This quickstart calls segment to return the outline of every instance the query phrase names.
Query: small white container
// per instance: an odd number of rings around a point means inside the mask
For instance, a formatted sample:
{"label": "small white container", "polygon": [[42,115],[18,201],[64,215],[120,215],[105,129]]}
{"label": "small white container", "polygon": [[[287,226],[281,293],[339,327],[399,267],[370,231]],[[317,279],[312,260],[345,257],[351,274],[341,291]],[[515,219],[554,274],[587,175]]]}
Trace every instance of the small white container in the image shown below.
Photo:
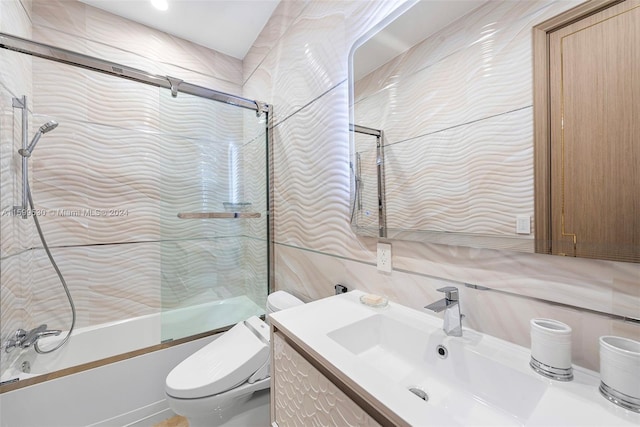
{"label": "small white container", "polygon": [[537,318],[530,321],[531,331],[531,360],[530,365],[535,371],[546,377],[562,381],[568,381],[573,380],[571,352],[571,327],[561,322],[550,319]]}
{"label": "small white container", "polygon": [[627,409],[640,413],[640,342],[626,338],[614,336],[603,336],[599,338],[600,346],[600,370],[601,380],[600,391],[609,400]]}

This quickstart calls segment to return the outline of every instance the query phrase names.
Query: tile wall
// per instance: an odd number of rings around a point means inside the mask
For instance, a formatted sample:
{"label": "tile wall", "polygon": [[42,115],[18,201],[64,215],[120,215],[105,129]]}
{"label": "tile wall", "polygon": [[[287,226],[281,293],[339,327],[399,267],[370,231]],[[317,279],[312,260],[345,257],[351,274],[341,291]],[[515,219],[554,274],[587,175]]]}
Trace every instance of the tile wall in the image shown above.
{"label": "tile wall", "polygon": [[[460,287],[463,313],[468,326],[525,346],[529,346],[529,320],[534,317],[550,317],[566,322],[573,327],[574,363],[598,370],[598,336],[612,334],[640,338],[640,328],[636,325],[595,314],[584,309],[640,317],[640,265],[483,249],[392,241],[394,271],[390,274],[377,273],[375,265],[376,239],[356,236],[350,226],[349,114],[348,107],[347,59],[352,44],[401,3],[394,1],[283,1],[243,62],[244,96],[268,100],[274,104],[275,234],[275,260],[276,288],[288,290],[307,301],[331,295],[335,284],[341,282],[351,287],[385,295],[393,300],[418,309],[443,296],[434,290],[446,283]],[[531,8],[530,23],[534,25],[575,5],[572,1],[527,2]],[[481,37],[479,23],[437,46],[466,45]],[[523,25],[515,35],[523,49],[530,49],[530,30]],[[530,50],[520,51],[523,67],[530,67]],[[481,291],[464,287],[464,283],[487,286],[497,291]],[[530,96],[531,86],[520,81],[522,92]],[[453,76],[466,77],[463,63]],[[443,76],[442,84],[455,84],[451,77]],[[577,308],[565,308],[552,302],[570,304]],[[490,23],[495,16],[478,17]],[[504,28],[494,28],[496,37]]]}
{"label": "tile wall", "polygon": [[[0,200],[1,210],[11,209],[21,198],[20,181],[15,179],[21,168],[21,163],[15,155],[15,141],[19,141],[21,125],[19,109],[14,111],[11,100],[25,95],[30,98],[32,94],[32,59],[24,55],[4,50],[0,51],[0,127]],[[25,283],[32,283],[32,269],[21,268],[33,262],[32,254],[20,255],[24,244],[31,241],[35,233],[32,227],[27,227],[21,219],[3,213],[0,219],[0,281],[2,285],[0,291],[0,324],[2,328],[2,341],[6,340],[5,329],[9,332],[22,327],[22,320],[27,314],[25,303],[28,299]],[[0,1],[0,31],[26,38],[31,38],[31,1]],[[3,351],[0,354],[0,368],[5,369],[8,354]]]}
{"label": "tile wall", "polygon": [[[477,2],[475,10],[358,80],[354,85],[354,122],[359,125],[382,129],[385,135],[386,206],[388,235],[395,237],[399,234],[409,239],[472,246],[533,252],[535,228],[533,182],[533,110],[531,52],[531,26],[558,10],[558,6],[535,2]],[[516,234],[515,223],[518,217],[529,218],[530,234]],[[562,7],[580,3],[566,1]],[[364,198],[370,196],[370,189],[363,192]]]}
{"label": "tile wall", "polygon": [[[638,338],[639,327],[579,309],[583,308],[637,317],[640,310],[640,265],[549,256],[502,251],[393,241],[393,274],[379,274],[375,267],[375,239],[356,236],[350,226],[350,192],[347,61],[352,44],[400,4],[401,0],[365,1],[282,0],[265,29],[242,62],[73,1],[1,1],[0,16],[2,30],[161,74],[175,75],[204,86],[269,102],[274,106],[275,242],[276,288],[288,290],[307,300],[331,296],[335,282],[386,295],[390,299],[417,308],[441,297],[434,289],[448,283],[461,287],[461,299],[468,326],[528,346],[528,322],[531,317],[551,317],[567,322],[574,328],[574,363],[594,369],[598,367],[597,336],[610,333]],[[100,77],[69,71],[56,73],[68,79],[48,81],[55,73],[42,72],[36,59],[16,59],[6,68],[4,59],[16,54],[3,51],[1,150],[2,207],[12,204],[20,189],[14,178],[20,169],[13,153],[15,120],[5,94],[26,94],[40,104],[35,112],[39,120],[48,120],[54,114],[70,126],[64,133],[61,125],[37,151],[57,160],[53,165],[34,159],[34,192],[46,206],[56,206],[50,192],[63,191],[70,205],[90,203],[80,189],[105,187],[119,190],[119,195],[161,218],[175,202],[158,200],[151,183],[155,179],[180,181],[185,176],[156,168],[125,168],[125,175],[108,164],[129,161],[132,155],[153,156],[156,141],[146,131],[158,132],[165,145],[176,149],[165,154],[185,171],[183,153],[215,156],[220,154],[195,143],[180,147],[166,143],[176,136],[162,127],[171,109],[161,93],[149,93],[153,105],[141,124],[124,121],[149,98],[127,96],[127,87],[115,87]],[[190,257],[177,255],[167,244],[146,245],[133,243],[174,229],[174,223],[150,226],[132,216],[103,228],[80,217],[63,224],[47,217],[51,233],[69,244],[58,262],[76,284],[92,276],[105,277],[104,284],[83,285],[77,292],[90,322],[109,319],[114,310],[143,314],[160,308],[160,295],[146,284],[162,280],[158,266],[162,261],[184,267]],[[36,242],[37,236],[20,220],[2,221],[3,328],[41,311],[18,309],[5,321],[6,307],[41,307],[64,303],[54,291],[44,257],[34,251],[21,252],[26,241]],[[102,173],[81,175],[83,142],[98,131],[108,135],[117,126],[134,128],[136,132],[105,139],[121,146],[122,157],[98,146],[102,160],[90,159]],[[65,86],[70,78],[84,85],[76,111],[46,111],[46,106],[57,105],[31,87]],[[107,93],[113,89],[127,100],[122,115],[111,116],[98,107],[110,102],[105,96],[86,98],[86,93]],[[537,16],[540,21],[576,4],[572,2],[540,1]],[[76,165],[63,174],[67,153],[53,149],[62,143],[63,134],[77,145]],[[129,241],[128,245],[102,245],[103,253],[87,247],[73,230],[90,230],[97,243]],[[206,248],[200,266],[187,267],[210,274],[207,266],[218,261],[218,252]],[[256,247],[265,233],[249,226],[245,232]],[[264,155],[259,149],[238,159],[247,164]],[[500,292],[462,288],[464,282],[487,286]],[[78,117],[96,124],[92,130],[77,125]],[[146,176],[132,188],[126,187],[134,175]],[[572,304],[575,310],[554,305],[546,301]],[[73,92],[61,90],[55,97],[73,97]],[[39,292],[26,291],[26,283],[35,283]],[[471,30],[463,36],[469,39],[480,36]],[[100,194],[87,193],[95,200],[103,201]],[[522,31],[523,43],[528,43],[526,30]],[[13,194],[3,190],[8,181]],[[141,256],[148,262],[131,262]],[[195,232],[190,226],[179,232]],[[254,144],[249,136],[243,145]],[[247,188],[244,196],[257,190]],[[224,254],[235,251],[232,244]],[[60,322],[67,320],[61,310]]]}
{"label": "tile wall", "polygon": [[[154,313],[169,308],[242,295],[247,295],[263,306],[266,292],[266,182],[264,125],[259,124],[254,112],[183,94],[173,99],[169,91],[66,65],[0,49],[2,63],[0,81],[1,99],[2,209],[15,205],[21,194],[20,164],[16,152],[21,143],[19,118],[11,107],[11,96],[28,95],[30,134],[49,119],[59,121],[58,128],[42,137],[30,161],[31,186],[36,207],[47,213],[38,217],[49,244],[75,300],[78,328]],[[242,95],[242,64],[239,60],[72,0],[1,1],[0,6],[1,31],[158,74],[175,76],[191,83],[228,93]],[[42,247],[31,220],[2,216],[2,340],[17,327],[29,328],[45,322],[52,328],[67,329],[71,320],[67,299]],[[180,220],[178,212],[224,211],[223,202],[252,202],[252,209],[262,213],[262,220]],[[243,173],[249,165],[256,182]],[[244,269],[247,259],[261,258]]]}

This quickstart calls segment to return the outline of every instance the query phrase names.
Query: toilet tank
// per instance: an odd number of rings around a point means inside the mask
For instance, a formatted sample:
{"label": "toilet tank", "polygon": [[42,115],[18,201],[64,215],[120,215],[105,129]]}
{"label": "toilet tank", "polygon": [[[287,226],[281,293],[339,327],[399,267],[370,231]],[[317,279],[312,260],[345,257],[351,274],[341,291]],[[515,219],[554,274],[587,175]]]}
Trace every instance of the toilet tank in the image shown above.
{"label": "toilet tank", "polygon": [[303,301],[285,291],[280,290],[275,292],[268,295],[267,299],[266,316],[268,321],[268,315],[272,313],[296,306],[303,305],[304,303]]}

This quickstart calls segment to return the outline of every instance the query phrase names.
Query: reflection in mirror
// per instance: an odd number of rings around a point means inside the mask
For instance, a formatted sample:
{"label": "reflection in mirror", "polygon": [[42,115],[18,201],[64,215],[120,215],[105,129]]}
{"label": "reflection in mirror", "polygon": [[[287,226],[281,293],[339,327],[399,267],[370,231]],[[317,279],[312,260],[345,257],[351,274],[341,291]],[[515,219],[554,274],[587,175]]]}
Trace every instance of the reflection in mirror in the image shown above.
{"label": "reflection in mirror", "polygon": [[[384,144],[387,234],[388,238],[533,252],[534,233],[531,29],[534,25],[578,3],[545,1],[519,2],[489,1],[420,1],[389,20],[356,43],[351,53],[351,121],[358,125],[382,130],[385,136]],[[365,151],[353,132],[353,156]],[[362,201],[370,197],[371,186],[361,185]],[[361,222],[353,221],[356,232],[362,232]]]}
{"label": "reflection in mirror", "polygon": [[354,142],[354,160],[351,165],[354,182],[354,195],[351,216],[351,222],[358,234],[373,237],[386,237],[385,193],[384,188],[384,167],[383,134],[380,130],[355,125],[351,128]]}

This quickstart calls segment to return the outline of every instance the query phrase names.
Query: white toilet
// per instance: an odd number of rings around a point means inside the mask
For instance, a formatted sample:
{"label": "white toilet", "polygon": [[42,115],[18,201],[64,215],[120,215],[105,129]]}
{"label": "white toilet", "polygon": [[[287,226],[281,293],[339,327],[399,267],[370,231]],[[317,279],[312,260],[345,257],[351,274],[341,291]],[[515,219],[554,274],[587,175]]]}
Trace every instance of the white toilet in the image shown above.
{"label": "white toilet", "polygon": [[[270,346],[269,326],[257,317],[253,316],[245,321],[238,323],[227,332],[180,363],[167,376],[165,386],[167,401],[174,412],[187,418],[190,427],[213,426],[269,426]],[[303,304],[301,300],[283,291],[276,291],[267,297],[267,314]]]}

